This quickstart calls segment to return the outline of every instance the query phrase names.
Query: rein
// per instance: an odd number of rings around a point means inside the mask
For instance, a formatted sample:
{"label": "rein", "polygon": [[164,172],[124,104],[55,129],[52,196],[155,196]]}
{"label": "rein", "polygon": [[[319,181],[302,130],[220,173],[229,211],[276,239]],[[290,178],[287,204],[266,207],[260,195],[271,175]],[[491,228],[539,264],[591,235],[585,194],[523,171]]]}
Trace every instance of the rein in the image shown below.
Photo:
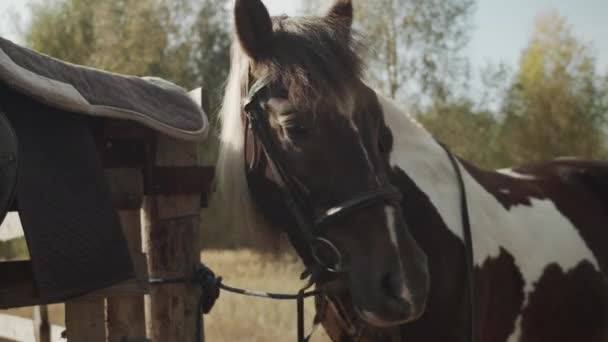
{"label": "rein", "polygon": [[[200,317],[210,312],[220,294],[221,290],[239,295],[276,300],[294,300],[297,304],[297,342],[307,342],[315,331],[314,327],[320,323],[318,319],[315,319],[313,330],[306,337],[304,326],[304,299],[324,295],[327,302],[333,305],[341,304],[337,298],[330,299],[322,289],[307,291],[314,283],[314,276],[310,279],[309,283],[296,294],[277,293],[253,290],[225,285],[221,276],[216,276],[214,272],[205,265],[200,265],[191,277],[161,278],[150,278],[148,282],[152,285],[177,284],[192,284],[200,287],[201,293],[198,304],[198,313],[195,325],[195,341],[200,341],[202,337],[202,326]],[[475,296],[473,247],[466,189],[460,166],[454,156],[444,144],[438,143],[445,150],[456,173],[460,194],[462,224],[464,236],[467,272],[467,279],[469,302],[470,306],[468,314],[469,328],[466,341],[475,342],[479,340],[477,334],[477,313]],[[357,341],[361,336],[363,329],[352,329],[346,328],[353,341]],[[340,318],[346,322],[350,320],[341,316],[345,315],[338,310],[334,310]],[[303,274],[302,278],[310,277],[308,268]],[[331,246],[331,242],[327,242]]]}
{"label": "rein", "polygon": [[307,336],[305,336],[304,307],[304,300],[308,298],[317,296],[323,294],[323,290],[308,290],[313,284],[311,281],[296,294],[277,293],[247,289],[235,287],[224,284],[221,276],[216,276],[212,270],[203,264],[196,268],[194,274],[190,277],[160,278],[149,278],[149,284],[154,286],[170,284],[190,284],[199,286],[201,293],[198,303],[198,314],[196,318],[195,326],[194,341],[201,341],[203,336],[202,331],[202,325],[200,317],[210,312],[219,296],[221,290],[235,294],[250,297],[263,298],[275,300],[288,301],[292,300],[297,302],[297,330],[298,342],[307,342],[314,332],[314,330]]}

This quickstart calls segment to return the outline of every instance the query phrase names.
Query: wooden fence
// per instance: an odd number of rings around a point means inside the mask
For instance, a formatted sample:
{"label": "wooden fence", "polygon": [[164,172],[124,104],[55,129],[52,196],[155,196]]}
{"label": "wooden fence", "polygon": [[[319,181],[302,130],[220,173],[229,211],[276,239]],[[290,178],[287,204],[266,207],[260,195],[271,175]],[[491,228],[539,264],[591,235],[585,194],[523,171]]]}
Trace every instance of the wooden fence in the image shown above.
{"label": "wooden fence", "polygon": [[[112,121],[106,125],[100,147],[107,181],[110,186],[115,207],[119,214],[124,234],[128,242],[137,277],[121,284],[65,302],[65,327],[67,342],[177,341],[192,342],[198,313],[199,288],[190,284],[174,284],[150,288],[148,284],[149,275],[156,277],[173,277],[191,274],[200,262],[200,223],[201,204],[209,191],[213,175],[213,168],[201,165],[199,145],[152,133],[127,122]],[[0,309],[45,305],[39,297],[29,261],[0,262],[0,273],[3,279],[0,283]],[[31,338],[36,324],[29,320],[3,315],[0,319],[0,334],[19,341],[36,341]],[[0,230],[4,238],[12,238],[20,234],[15,227]],[[51,342],[62,336],[60,327],[50,327]]]}

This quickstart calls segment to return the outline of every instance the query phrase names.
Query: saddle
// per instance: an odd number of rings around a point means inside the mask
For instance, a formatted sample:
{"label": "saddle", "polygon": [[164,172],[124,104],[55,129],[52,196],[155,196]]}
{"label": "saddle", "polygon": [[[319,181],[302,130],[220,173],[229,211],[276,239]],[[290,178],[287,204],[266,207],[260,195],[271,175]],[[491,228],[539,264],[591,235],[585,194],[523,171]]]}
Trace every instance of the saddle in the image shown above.
{"label": "saddle", "polygon": [[95,125],[104,119],[129,120],[177,139],[195,141],[206,139],[209,128],[208,120],[200,105],[182,87],[158,78],[121,75],[67,63],[14,44],[0,37],[0,224],[13,201],[18,209],[29,250],[34,275],[41,299],[47,301],[62,300],[113,285],[134,277],[134,270],[128,248],[105,176],[94,132]]}
{"label": "saddle", "polygon": [[16,186],[17,170],[17,153],[18,153],[16,136],[14,131],[8,120],[2,111],[0,109],[0,223],[2,223],[11,204]]}

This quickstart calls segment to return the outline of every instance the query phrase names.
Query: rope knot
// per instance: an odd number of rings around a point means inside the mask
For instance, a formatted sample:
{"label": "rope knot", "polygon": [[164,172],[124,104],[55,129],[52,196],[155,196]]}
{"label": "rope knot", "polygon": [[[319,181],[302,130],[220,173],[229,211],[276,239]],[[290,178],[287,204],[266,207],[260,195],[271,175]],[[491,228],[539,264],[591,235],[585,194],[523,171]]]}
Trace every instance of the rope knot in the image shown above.
{"label": "rope knot", "polygon": [[208,314],[212,309],[220,295],[220,290],[222,279],[221,277],[217,277],[211,269],[203,264],[201,264],[196,267],[192,280],[195,283],[200,286],[201,292],[200,302],[199,303],[201,310],[204,314]]}

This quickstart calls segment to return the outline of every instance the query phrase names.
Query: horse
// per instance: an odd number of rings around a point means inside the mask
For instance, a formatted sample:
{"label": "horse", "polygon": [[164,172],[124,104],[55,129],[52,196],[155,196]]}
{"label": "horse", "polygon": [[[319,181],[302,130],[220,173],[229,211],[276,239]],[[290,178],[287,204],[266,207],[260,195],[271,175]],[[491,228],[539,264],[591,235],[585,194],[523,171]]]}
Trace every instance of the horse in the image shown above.
{"label": "horse", "polygon": [[[368,86],[363,79],[363,66],[353,30],[353,6],[351,0],[335,0],[326,15],[317,17],[271,17],[261,0],[235,0],[234,5],[234,39],[231,52],[231,68],[220,113],[222,125],[217,177],[218,192],[235,221],[258,235],[274,240],[286,235],[308,270],[306,274],[325,293],[317,299],[317,318],[334,341],[475,341],[479,342],[552,341],[608,341],[608,247],[608,162],[572,159],[560,159],[497,171],[483,170],[452,154],[397,104]],[[470,232],[470,247],[465,237]]]}

